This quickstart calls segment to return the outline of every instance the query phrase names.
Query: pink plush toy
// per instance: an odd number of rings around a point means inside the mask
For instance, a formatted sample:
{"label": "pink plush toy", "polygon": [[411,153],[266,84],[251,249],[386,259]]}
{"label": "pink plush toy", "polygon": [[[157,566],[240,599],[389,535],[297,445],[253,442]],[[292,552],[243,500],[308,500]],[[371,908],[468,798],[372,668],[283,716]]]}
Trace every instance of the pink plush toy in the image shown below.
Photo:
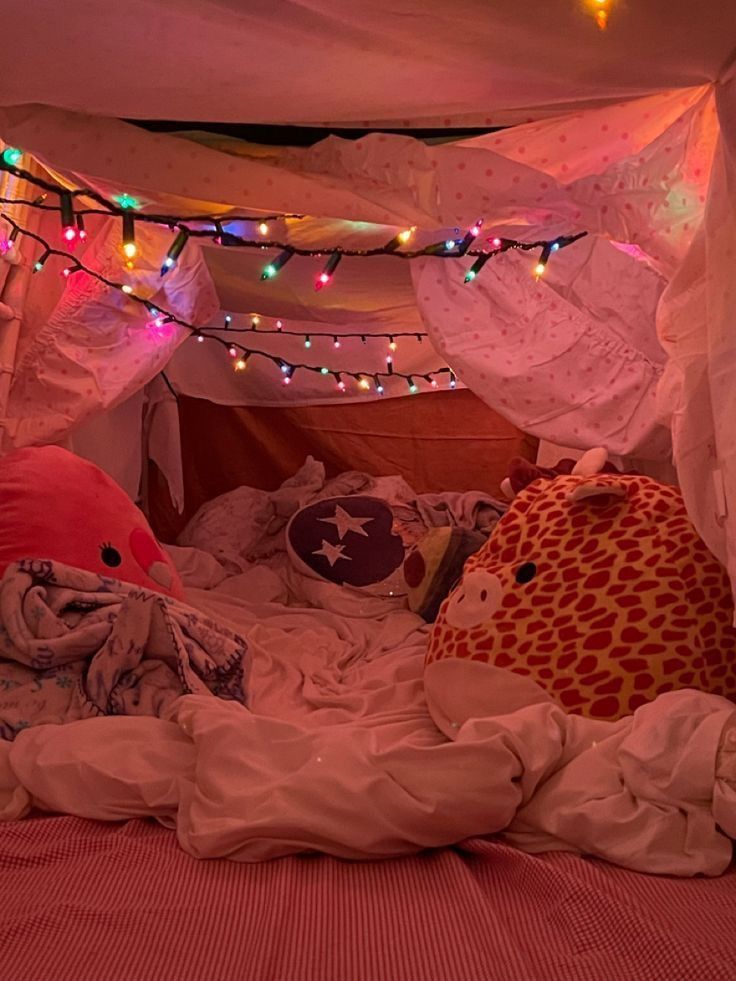
{"label": "pink plush toy", "polygon": [[98,467],[59,447],[45,446],[18,450],[0,460],[0,577],[8,565],[21,559],[47,559],[143,587],[178,598],[183,596],[182,583],[170,558],[156,540],[143,514],[117,484]]}

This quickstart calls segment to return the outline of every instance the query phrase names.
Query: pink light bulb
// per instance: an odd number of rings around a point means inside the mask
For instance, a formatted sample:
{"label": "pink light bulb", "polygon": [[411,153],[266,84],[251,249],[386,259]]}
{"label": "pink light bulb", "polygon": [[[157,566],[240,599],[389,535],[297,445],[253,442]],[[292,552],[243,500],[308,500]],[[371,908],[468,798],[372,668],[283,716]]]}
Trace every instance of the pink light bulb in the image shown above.
{"label": "pink light bulb", "polygon": [[282,381],[283,385],[287,386],[291,384],[291,378],[289,375],[285,375]]}
{"label": "pink light bulb", "polygon": [[344,392],[346,391],[346,387],[345,383],[341,380],[342,381],[338,382],[337,387],[339,391]]}
{"label": "pink light bulb", "polygon": [[229,355],[234,358],[238,356],[238,352],[236,348],[231,346],[229,349]]}
{"label": "pink light bulb", "polygon": [[334,347],[336,348],[340,348],[341,346],[341,344],[340,340],[336,339],[335,339],[334,343]]}
{"label": "pink light bulb", "polygon": [[198,343],[203,343],[205,339],[203,335],[198,335],[196,339]]}
{"label": "pink light bulb", "polygon": [[73,242],[77,237],[77,229],[72,226],[67,226],[63,231],[63,235],[64,239],[68,242]]}
{"label": "pink light bulb", "polygon": [[283,328],[283,324],[281,320],[277,320],[276,323],[276,329],[280,331]]}
{"label": "pink light bulb", "polygon": [[501,240],[496,237],[492,239],[492,245],[497,248],[501,246]]}

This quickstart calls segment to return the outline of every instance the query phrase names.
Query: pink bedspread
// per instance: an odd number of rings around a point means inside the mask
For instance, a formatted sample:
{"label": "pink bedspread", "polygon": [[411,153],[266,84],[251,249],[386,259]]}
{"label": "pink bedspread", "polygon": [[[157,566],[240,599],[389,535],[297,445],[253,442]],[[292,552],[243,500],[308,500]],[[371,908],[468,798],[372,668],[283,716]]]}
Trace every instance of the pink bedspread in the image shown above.
{"label": "pink bedspread", "polygon": [[326,857],[292,858],[251,866],[220,860],[199,862],[182,852],[171,832],[141,820],[111,825],[66,817],[37,819],[0,825],[0,977],[17,981],[273,981],[517,981],[599,981],[731,981],[736,975],[736,872],[715,880],[648,877],[563,853],[534,857],[497,842],[474,840],[462,846],[384,862],[350,863]]}

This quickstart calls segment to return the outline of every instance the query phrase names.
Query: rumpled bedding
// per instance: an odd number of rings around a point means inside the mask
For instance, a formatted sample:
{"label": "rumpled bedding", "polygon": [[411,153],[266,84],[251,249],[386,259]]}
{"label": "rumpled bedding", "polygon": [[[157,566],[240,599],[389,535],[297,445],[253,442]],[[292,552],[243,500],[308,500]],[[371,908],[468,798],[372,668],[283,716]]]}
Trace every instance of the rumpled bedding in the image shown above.
{"label": "rumpled bedding", "polygon": [[[285,549],[285,528],[296,510],[328,497],[368,495],[383,499],[393,511],[395,530],[408,550],[433,527],[450,526],[477,530],[488,536],[508,505],[480,492],[449,492],[441,494],[418,494],[399,476],[377,477],[351,470],[327,480],[324,465],[309,456],[301,469],[274,492],[242,486],[205,504],[190,521],[178,539],[178,547],[192,548],[211,556],[220,566],[222,578],[236,579],[227,589],[234,594],[252,595],[251,589],[267,588],[260,598],[292,604],[317,606],[338,612],[353,613],[360,608],[364,615],[377,615],[405,606],[403,596],[377,596],[371,604],[367,590],[353,595],[344,587],[333,587],[305,576],[293,569]],[[269,569],[272,575],[264,577],[263,569]],[[202,585],[212,585],[209,581],[199,580]]]}
{"label": "rumpled bedding", "polygon": [[[20,704],[51,679],[49,671],[73,672],[75,695],[65,692],[54,719],[41,715],[0,744],[0,818],[19,819],[35,808],[103,820],[149,816],[174,829],[183,848],[196,858],[226,857],[247,863],[310,850],[353,859],[390,857],[498,833],[529,851],[560,848],[596,855],[635,870],[680,875],[719,875],[729,866],[736,829],[736,707],[724,699],[691,691],[670,693],[615,724],[569,716],[547,699],[506,714],[467,721],[449,740],[434,725],[423,694],[422,677],[428,630],[420,619],[401,609],[375,619],[238,599],[218,590],[189,590],[191,608],[104,580],[95,587],[87,577],[49,564],[26,563],[8,570],[0,591],[0,610],[5,625],[2,672],[24,670],[26,683],[13,690]],[[234,670],[231,653],[241,651],[242,675]],[[223,690],[211,678],[225,667]],[[128,689],[125,670],[138,679]],[[138,603],[154,611],[146,620]]]}

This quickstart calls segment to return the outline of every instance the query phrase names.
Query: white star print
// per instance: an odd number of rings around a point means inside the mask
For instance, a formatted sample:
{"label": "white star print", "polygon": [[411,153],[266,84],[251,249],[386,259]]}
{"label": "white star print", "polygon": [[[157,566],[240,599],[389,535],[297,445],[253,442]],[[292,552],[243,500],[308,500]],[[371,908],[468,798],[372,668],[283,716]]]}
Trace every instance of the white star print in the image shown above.
{"label": "white star print", "polygon": [[372,517],[362,518],[352,516],[339,505],[335,508],[335,515],[331,518],[322,518],[317,520],[336,525],[338,533],[339,539],[342,540],[348,532],[352,531],[365,537],[369,537],[362,525],[374,520]]}
{"label": "white star print", "polygon": [[332,568],[338,560],[342,559],[348,561],[352,561],[351,557],[342,554],[346,546],[344,545],[334,545],[322,539],[322,548],[313,552],[312,555],[324,555]]}

